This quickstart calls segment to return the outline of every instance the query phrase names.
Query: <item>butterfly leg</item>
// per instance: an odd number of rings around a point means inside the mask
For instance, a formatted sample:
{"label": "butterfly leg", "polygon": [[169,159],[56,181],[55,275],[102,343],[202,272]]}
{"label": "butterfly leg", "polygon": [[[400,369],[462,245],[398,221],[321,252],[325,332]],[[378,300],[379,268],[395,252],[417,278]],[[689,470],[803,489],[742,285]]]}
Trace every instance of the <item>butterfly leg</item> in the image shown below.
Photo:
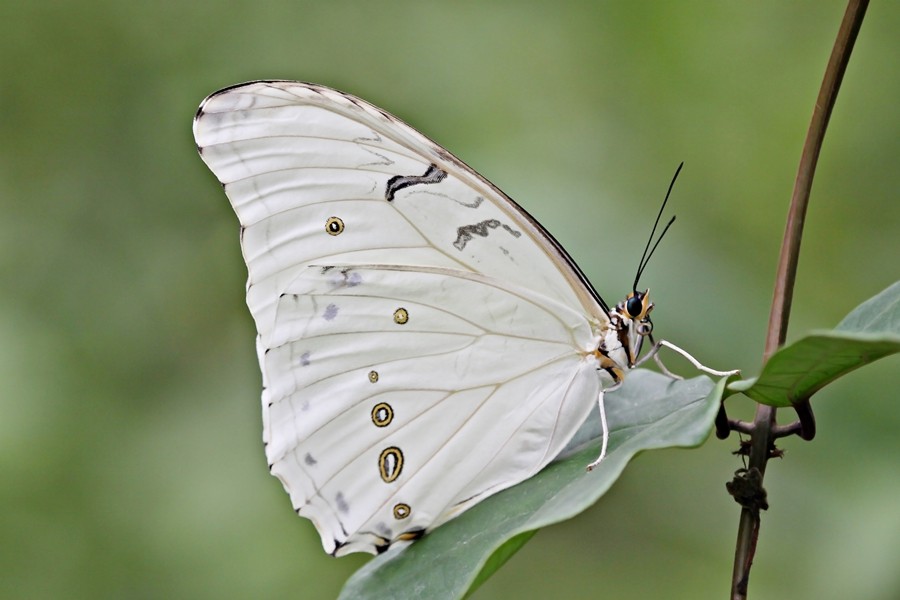
{"label": "butterfly leg", "polygon": [[662,342],[658,345],[654,345],[654,348],[652,356],[654,361],[658,366],[663,374],[675,380],[683,380],[684,378],[672,372],[665,366],[660,357],[658,350],[661,346]]}
{"label": "butterfly leg", "polygon": [[680,354],[699,370],[710,375],[717,377],[726,377],[739,374],[740,370],[721,371],[712,369],[702,364],[686,351],[675,345],[665,340],[661,340],[652,347],[650,351],[635,364],[636,367],[652,357],[664,374],[674,379],[684,379],[673,373],[666,368],[659,357],[658,353],[662,347],[666,347]]}
{"label": "butterfly leg", "polygon": [[607,451],[609,432],[605,410],[604,397],[605,392],[613,391],[623,385],[621,380],[610,387],[599,391],[598,398],[598,406],[600,415],[602,432],[602,440],[601,451],[597,459],[588,465],[586,469],[590,471],[597,467],[605,457]]}

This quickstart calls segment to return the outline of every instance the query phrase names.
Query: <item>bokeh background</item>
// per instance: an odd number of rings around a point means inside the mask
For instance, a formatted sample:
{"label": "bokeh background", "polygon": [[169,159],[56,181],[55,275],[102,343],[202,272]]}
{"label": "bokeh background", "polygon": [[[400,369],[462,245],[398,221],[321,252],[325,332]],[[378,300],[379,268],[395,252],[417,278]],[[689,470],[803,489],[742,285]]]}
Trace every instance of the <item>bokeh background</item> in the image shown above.
{"label": "bokeh background", "polygon": [[[656,331],[715,367],[758,372],[778,250],[797,162],[821,77],[845,6],[842,0],[731,2],[435,2],[259,1],[130,3],[38,1],[0,4],[0,542],[0,596],[11,598],[331,598],[366,557],[334,559],[323,554],[311,523],[297,518],[263,456],[253,325],[243,299],[245,273],[232,209],[195,152],[190,121],[202,97],[226,85],[259,78],[304,79],[355,93],[401,117],[464,159],[525,206],[568,248],[601,293],[613,302],[627,292],[650,225],[677,163],[686,163],[670,205],[679,218],[643,276],[654,293]],[[888,598],[900,597],[900,517],[898,360],[894,357],[847,377],[815,397],[820,434],[813,443],[785,439],[786,457],[771,464],[766,481],[770,496],[751,582],[751,598]],[[691,451],[675,450],[641,455],[607,497],[579,518],[540,532],[475,598],[721,598],[727,594],[739,510],[723,487],[739,464],[735,437]],[[809,210],[790,335],[835,325],[850,309],[898,279],[900,117],[898,64],[900,3],[875,1],[869,9],[826,139]],[[733,415],[752,416],[750,401],[734,400]]]}

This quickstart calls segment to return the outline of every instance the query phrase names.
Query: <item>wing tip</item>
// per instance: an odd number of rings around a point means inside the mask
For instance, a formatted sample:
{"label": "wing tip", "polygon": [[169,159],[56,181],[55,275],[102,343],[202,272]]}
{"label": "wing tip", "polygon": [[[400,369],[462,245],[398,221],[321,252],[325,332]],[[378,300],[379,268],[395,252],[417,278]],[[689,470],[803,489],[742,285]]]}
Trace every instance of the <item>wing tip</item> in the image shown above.
{"label": "wing tip", "polygon": [[198,122],[205,113],[205,109],[208,103],[217,97],[234,91],[238,89],[255,85],[262,84],[293,83],[307,86],[312,85],[301,82],[297,82],[288,80],[272,79],[261,79],[259,80],[253,80],[230,85],[222,88],[210,94],[205,98],[201,102],[194,116],[194,123]]}
{"label": "wing tip", "polygon": [[258,79],[230,85],[222,88],[210,94],[202,100],[195,113],[193,120],[194,137],[198,153],[203,156],[204,147],[197,143],[199,124],[203,117],[211,112],[207,110],[208,105],[218,97],[233,92],[242,88],[247,88],[258,85],[272,85],[283,84],[298,85],[315,92],[321,94],[323,89],[329,89],[322,86],[307,82],[282,79]]}

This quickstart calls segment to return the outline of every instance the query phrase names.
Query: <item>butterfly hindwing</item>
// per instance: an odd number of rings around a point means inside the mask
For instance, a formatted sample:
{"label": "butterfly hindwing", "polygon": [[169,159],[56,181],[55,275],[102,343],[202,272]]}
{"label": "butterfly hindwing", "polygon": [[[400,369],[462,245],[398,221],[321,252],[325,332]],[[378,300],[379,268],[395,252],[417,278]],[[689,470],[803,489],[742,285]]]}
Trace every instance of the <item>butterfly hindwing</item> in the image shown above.
{"label": "butterfly hindwing", "polygon": [[580,400],[597,396],[596,364],[575,349],[592,342],[592,332],[582,316],[556,302],[522,288],[503,286],[481,276],[458,270],[378,267],[309,268],[280,298],[276,313],[277,333],[264,357],[267,454],[273,471],[285,484],[297,509],[318,524],[326,550],[344,552],[393,540],[399,535],[433,527],[480,498],[534,473],[554,457],[568,440],[568,432],[583,421],[592,404]]}

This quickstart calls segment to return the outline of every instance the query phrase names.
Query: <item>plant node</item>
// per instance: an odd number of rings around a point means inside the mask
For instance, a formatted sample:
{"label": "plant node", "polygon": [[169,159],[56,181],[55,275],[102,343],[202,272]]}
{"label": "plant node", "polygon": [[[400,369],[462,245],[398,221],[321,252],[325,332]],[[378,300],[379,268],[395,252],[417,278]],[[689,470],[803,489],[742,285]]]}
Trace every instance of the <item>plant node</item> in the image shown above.
{"label": "plant node", "polygon": [[742,507],[758,515],[760,510],[767,510],[769,506],[767,500],[767,494],[765,489],[762,485],[763,477],[759,469],[752,467],[748,469],[742,468],[737,470],[732,481],[726,483],[726,490]]}

